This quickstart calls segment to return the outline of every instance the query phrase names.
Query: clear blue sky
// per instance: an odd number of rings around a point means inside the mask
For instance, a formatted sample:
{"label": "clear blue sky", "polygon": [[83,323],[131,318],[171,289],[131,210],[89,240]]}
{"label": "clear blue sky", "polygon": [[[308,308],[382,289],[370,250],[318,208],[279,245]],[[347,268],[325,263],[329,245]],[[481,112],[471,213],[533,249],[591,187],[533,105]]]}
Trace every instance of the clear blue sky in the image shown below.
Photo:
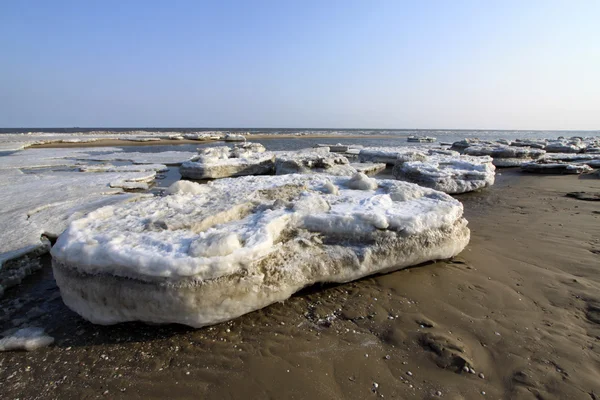
{"label": "clear blue sky", "polygon": [[136,127],[288,127],[556,129],[600,129],[600,0],[440,1],[213,1],[53,1],[0,0],[0,127]]}

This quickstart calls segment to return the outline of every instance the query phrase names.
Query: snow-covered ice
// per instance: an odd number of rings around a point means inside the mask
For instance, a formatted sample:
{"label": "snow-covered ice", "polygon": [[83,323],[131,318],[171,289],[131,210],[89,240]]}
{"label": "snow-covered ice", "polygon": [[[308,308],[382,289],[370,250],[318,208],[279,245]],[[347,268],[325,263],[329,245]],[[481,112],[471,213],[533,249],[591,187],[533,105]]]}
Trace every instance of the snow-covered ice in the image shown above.
{"label": "snow-covered ice", "polygon": [[384,163],[350,163],[350,166],[356,170],[357,172],[361,172],[367,175],[373,175],[386,169],[387,165]]}
{"label": "snow-covered ice", "polygon": [[470,156],[430,155],[417,153],[400,155],[393,171],[395,178],[415,183],[451,194],[458,194],[481,189],[493,185],[495,180],[495,167],[492,163],[492,158],[487,156],[479,157]]}
{"label": "snow-covered ice", "polygon": [[477,145],[465,148],[462,154],[474,156],[491,156],[493,159],[493,164],[497,167],[516,167],[541,157],[546,153],[545,150],[535,148],[523,147],[517,147],[497,144],[495,145]]}
{"label": "snow-covered ice", "polygon": [[181,177],[192,179],[213,179],[238,176],[267,174],[273,171],[275,157],[273,153],[265,152],[264,146],[256,143],[245,143],[232,148],[228,146],[219,146],[199,149],[199,154],[193,157],[191,161],[184,162],[180,168]]}
{"label": "snow-covered ice", "polygon": [[108,324],[136,320],[158,323],[181,323],[197,327],[220,322],[286,299],[301,288],[319,282],[346,282],[371,274],[391,271],[431,260],[449,258],[462,251],[469,241],[469,231],[461,203],[444,193],[405,182],[393,180],[375,180],[366,176],[340,177],[317,174],[293,175],[251,176],[213,181],[208,184],[176,183],[169,191],[170,195],[99,209],[71,223],[52,249],[54,273],[64,301],[71,308],[93,323]]}
{"label": "snow-covered ice", "polygon": [[396,147],[368,147],[360,150],[359,155],[359,161],[362,163],[366,162],[379,163],[384,163],[388,165],[395,165],[397,159],[400,154],[415,152],[417,149],[416,147],[404,146],[398,146]]}
{"label": "snow-covered ice", "polygon": [[330,152],[329,147],[322,147],[318,148],[300,151],[280,152],[276,152],[275,163],[275,171],[277,175],[291,174],[296,173],[324,173],[332,175],[337,175],[346,176],[356,174],[356,169],[349,165],[348,159],[342,155]]}
{"label": "snow-covered ice", "polygon": [[561,174],[579,174],[592,171],[591,167],[585,164],[576,164],[541,160],[536,162],[531,162],[521,165],[521,169],[525,172],[536,173]]}
{"label": "snow-covered ice", "polygon": [[562,139],[548,142],[545,148],[546,152],[553,153],[578,153],[583,151],[586,147],[585,142],[578,138],[572,138],[570,139]]}
{"label": "snow-covered ice", "polygon": [[11,333],[4,332],[4,337],[0,339],[0,352],[18,350],[34,351],[40,348],[48,346],[54,342],[54,338],[46,334],[43,328],[33,327],[19,329]]}

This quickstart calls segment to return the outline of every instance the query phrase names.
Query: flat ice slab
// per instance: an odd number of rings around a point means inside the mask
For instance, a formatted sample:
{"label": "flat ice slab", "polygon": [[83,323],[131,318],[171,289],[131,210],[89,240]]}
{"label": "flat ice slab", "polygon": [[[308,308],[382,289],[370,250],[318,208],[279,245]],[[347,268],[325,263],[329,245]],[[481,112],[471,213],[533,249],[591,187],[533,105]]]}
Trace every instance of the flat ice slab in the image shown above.
{"label": "flat ice slab", "polygon": [[[4,170],[0,175],[0,202],[3,206],[0,215],[0,294],[5,288],[18,283],[31,269],[31,265],[23,263],[6,267],[5,263],[29,254],[33,256],[49,251],[49,242],[42,236],[56,237],[66,228],[69,222],[82,216],[94,209],[106,205],[129,200],[140,195],[123,194],[123,190],[109,187],[110,182],[124,182],[140,180],[150,173],[86,173],[73,171],[69,172],[49,172],[34,174],[26,174],[17,169]],[[154,176],[154,171],[150,175]]]}
{"label": "flat ice slab", "polygon": [[188,182],[174,185],[168,196],[101,208],[72,223],[52,249],[54,273],[65,304],[93,323],[108,324],[136,320],[157,323],[181,323],[196,327],[222,322],[288,298],[303,287],[319,282],[346,282],[371,274],[391,271],[433,260],[450,258],[462,251],[469,241],[469,231],[461,203],[444,193],[405,182],[393,180],[376,180],[359,173],[351,178],[317,174],[303,175],[294,174],[277,176],[251,176],[213,181],[205,185]]}
{"label": "flat ice slab", "polygon": [[495,167],[492,163],[492,158],[487,156],[479,157],[470,156],[426,155],[417,153],[411,156],[400,157],[393,171],[395,178],[415,183],[451,194],[458,194],[481,189],[493,185],[495,180]]}

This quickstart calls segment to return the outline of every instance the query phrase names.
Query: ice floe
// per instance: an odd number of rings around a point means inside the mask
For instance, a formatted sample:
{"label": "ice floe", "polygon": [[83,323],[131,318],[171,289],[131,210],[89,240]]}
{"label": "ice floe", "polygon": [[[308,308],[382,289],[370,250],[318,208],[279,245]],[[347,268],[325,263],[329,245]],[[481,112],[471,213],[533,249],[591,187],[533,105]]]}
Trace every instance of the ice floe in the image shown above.
{"label": "ice floe", "polygon": [[198,327],[227,320],[285,299],[303,287],[319,282],[346,282],[375,273],[387,272],[432,260],[449,258],[462,251],[469,241],[469,231],[461,203],[444,193],[405,182],[393,180],[375,180],[360,174],[351,178],[315,174],[303,175],[294,174],[275,176],[250,176],[212,181],[208,184],[177,183],[168,196],[101,208],[71,223],[52,249],[54,273],[65,304],[93,323],[108,324],[134,320],[158,323],[180,323]]}
{"label": "ice floe", "polygon": [[254,143],[245,143],[232,148],[227,146],[219,146],[199,149],[199,154],[193,157],[191,161],[184,162],[180,167],[180,172],[182,177],[192,179],[213,179],[249,175],[258,175],[272,173],[274,166],[274,154],[265,152],[264,146]]}
{"label": "ice floe", "polygon": [[521,169],[525,172],[536,173],[561,174],[579,174],[593,171],[591,167],[585,164],[576,164],[560,162],[555,162],[543,160],[538,160],[540,161],[526,163],[521,165]]}
{"label": "ice floe", "polygon": [[394,168],[393,173],[396,178],[415,183],[451,194],[458,194],[481,189],[493,185],[495,180],[495,167],[492,163],[492,158],[488,156],[479,157],[469,156],[458,156],[434,154],[425,155],[421,153],[407,153],[400,156]]}
{"label": "ice floe", "polygon": [[281,152],[276,152],[275,163],[275,170],[277,175],[300,173],[322,173],[345,176],[352,175],[357,172],[355,168],[351,166],[347,158],[342,155],[330,152],[330,147],[322,147],[313,149],[301,151]]}
{"label": "ice floe", "polygon": [[463,154],[475,156],[491,156],[493,159],[493,164],[497,167],[518,167],[525,163],[530,162],[541,157],[546,153],[545,150],[535,148],[510,146],[506,145],[497,144],[495,145],[477,145],[468,147],[463,150]]}
{"label": "ice floe", "polygon": [[395,165],[398,156],[407,153],[413,153],[419,149],[417,147],[403,146],[399,146],[395,147],[368,147],[360,150],[358,157],[360,162],[384,163],[391,166]]}

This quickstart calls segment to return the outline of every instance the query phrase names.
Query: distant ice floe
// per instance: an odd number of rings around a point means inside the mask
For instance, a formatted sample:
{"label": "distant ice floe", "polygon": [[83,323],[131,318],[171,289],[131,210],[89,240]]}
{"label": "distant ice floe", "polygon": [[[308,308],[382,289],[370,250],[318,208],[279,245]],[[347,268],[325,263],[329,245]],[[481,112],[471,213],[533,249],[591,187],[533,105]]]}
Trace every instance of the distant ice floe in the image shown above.
{"label": "distant ice floe", "polygon": [[600,160],[600,138],[596,137],[573,137],[568,139],[564,138],[552,139],[518,139],[514,141],[484,141],[477,139],[466,139],[453,143],[451,148],[459,151],[464,154],[478,156],[492,156],[495,167],[521,167],[523,171],[539,173],[570,173],[577,174],[590,171],[584,165],[593,168],[599,168]]}
{"label": "distant ice floe", "polygon": [[370,274],[391,271],[427,261],[452,257],[461,251],[469,242],[469,231],[461,203],[444,193],[405,182],[390,180],[376,180],[359,173],[350,178],[316,174],[304,175],[293,174],[277,176],[251,176],[213,181],[208,184],[176,183],[167,196],[101,208],[71,223],[52,249],[54,273],[65,304],[93,323],[108,324],[136,320],[157,323],[180,323],[198,327],[225,321],[287,298],[303,287],[319,282],[347,282]]}
{"label": "distant ice floe", "polygon": [[16,350],[20,350],[33,351],[50,345],[54,342],[54,338],[46,334],[43,328],[31,327],[18,329],[13,332],[3,332],[4,337],[0,339],[0,352]]}

